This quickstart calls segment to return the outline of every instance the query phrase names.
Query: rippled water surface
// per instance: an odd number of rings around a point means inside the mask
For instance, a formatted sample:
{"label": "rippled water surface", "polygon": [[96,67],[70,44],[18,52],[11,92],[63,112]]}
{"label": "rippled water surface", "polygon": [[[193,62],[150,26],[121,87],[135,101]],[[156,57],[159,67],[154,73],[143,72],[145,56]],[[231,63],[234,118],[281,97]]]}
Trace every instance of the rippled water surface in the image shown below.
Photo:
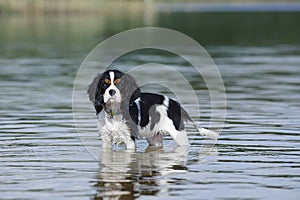
{"label": "rippled water surface", "polygon": [[[72,110],[72,92],[75,75],[86,51],[70,48],[71,55],[64,52],[60,55],[53,53],[52,42],[37,47],[51,52],[46,55],[17,55],[5,54],[0,60],[0,188],[1,198],[8,199],[103,199],[108,198],[125,199],[140,198],[211,199],[298,199],[300,195],[300,141],[299,137],[300,123],[300,89],[300,45],[249,46],[231,45],[211,45],[206,48],[216,62],[223,77],[227,98],[227,114],[224,128],[216,145],[209,140],[205,140],[191,129],[188,129],[190,137],[193,138],[192,145],[188,150],[182,147],[158,150],[146,149],[145,141],[139,141],[137,153],[123,151],[101,152],[97,161],[82,144],[74,125]],[[193,110],[195,103],[187,99],[182,104],[191,114],[195,120],[201,119],[200,125],[207,126],[210,118],[210,107],[205,96],[200,101],[202,115],[200,119]],[[131,63],[139,63],[141,59],[156,62],[176,63],[177,59],[170,57],[166,58],[161,55],[146,55],[129,58]],[[9,52],[16,47],[31,52],[32,46],[15,47],[7,43],[4,50]],[[87,132],[94,132],[94,122],[82,118],[82,122],[86,123]],[[203,90],[203,82],[192,79],[196,89]],[[186,67],[179,63],[175,66],[180,69]],[[159,70],[150,76],[160,75]],[[175,81],[165,76],[166,81]],[[178,89],[177,94],[186,92]]]}

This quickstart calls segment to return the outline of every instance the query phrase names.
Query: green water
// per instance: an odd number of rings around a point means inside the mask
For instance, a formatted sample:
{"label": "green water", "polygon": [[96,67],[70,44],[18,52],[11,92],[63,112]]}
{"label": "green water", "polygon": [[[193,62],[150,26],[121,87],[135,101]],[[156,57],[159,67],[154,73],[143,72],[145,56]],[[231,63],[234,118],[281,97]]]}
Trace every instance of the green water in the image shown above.
{"label": "green water", "polygon": [[135,16],[129,17],[125,14],[106,16],[62,16],[58,17],[52,16],[27,17],[17,16],[2,16],[0,19],[1,30],[0,35],[0,40],[2,48],[0,49],[2,57],[21,57],[26,56],[41,57],[69,57],[74,55],[84,58],[87,53],[97,44],[106,38],[125,30],[145,26],[155,26],[173,29],[186,34],[196,40],[205,47],[226,45],[231,46],[252,46],[295,45],[300,43],[300,28],[298,24],[300,17],[300,13],[296,12],[282,12],[264,13],[260,12],[232,13],[179,13],[162,12],[151,15],[147,21],[144,16]]}

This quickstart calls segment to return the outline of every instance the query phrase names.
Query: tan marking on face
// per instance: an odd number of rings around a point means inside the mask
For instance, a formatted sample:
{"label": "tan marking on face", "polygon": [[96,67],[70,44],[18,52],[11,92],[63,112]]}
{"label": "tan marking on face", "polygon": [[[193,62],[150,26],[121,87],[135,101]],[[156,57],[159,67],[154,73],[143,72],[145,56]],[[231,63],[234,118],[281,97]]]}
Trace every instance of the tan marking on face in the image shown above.
{"label": "tan marking on face", "polygon": [[104,82],[107,84],[111,84],[111,81],[109,79],[105,79]]}
{"label": "tan marking on face", "polygon": [[115,81],[114,79],[114,84],[118,84],[120,81],[120,79],[116,79]]}

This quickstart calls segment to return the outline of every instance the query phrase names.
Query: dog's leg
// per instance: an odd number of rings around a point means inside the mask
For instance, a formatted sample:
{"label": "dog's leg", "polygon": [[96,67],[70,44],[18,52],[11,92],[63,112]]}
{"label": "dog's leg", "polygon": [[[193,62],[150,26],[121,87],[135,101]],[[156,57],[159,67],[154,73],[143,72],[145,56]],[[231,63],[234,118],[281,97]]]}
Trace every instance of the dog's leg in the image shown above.
{"label": "dog's leg", "polygon": [[157,133],[155,133],[152,137],[146,138],[146,139],[150,146],[161,147],[162,147],[163,133],[159,132]]}
{"label": "dog's leg", "polygon": [[176,144],[182,146],[180,145],[188,146],[190,145],[189,142],[186,131],[184,130],[180,130],[180,131],[176,129],[172,121],[171,120],[167,120],[164,125],[165,125],[164,130],[166,132],[170,134],[173,139],[176,143]]}
{"label": "dog's leg", "polygon": [[101,135],[102,141],[102,148],[107,149],[112,148],[112,142],[110,137],[109,136]]}
{"label": "dog's leg", "polygon": [[130,150],[134,150],[135,148],[135,143],[132,139],[128,139],[125,141],[126,149]]}
{"label": "dog's leg", "polygon": [[173,138],[177,145],[182,145],[186,146],[190,145],[189,142],[186,131],[184,130],[178,131],[174,128],[173,130],[169,131],[168,131],[172,138]]}
{"label": "dog's leg", "polygon": [[130,130],[127,125],[125,126],[128,128],[122,129],[122,135],[125,137],[122,137],[123,142],[126,146],[126,149],[129,150],[135,150],[135,141],[131,138],[131,134],[130,132],[131,128]]}

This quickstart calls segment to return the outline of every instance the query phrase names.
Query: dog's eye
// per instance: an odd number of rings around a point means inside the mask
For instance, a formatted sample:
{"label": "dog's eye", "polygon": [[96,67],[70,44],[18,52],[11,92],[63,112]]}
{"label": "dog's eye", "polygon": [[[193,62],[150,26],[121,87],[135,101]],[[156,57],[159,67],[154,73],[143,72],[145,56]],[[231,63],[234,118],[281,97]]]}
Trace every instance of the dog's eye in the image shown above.
{"label": "dog's eye", "polygon": [[107,84],[110,84],[112,82],[108,79],[106,79],[103,81]]}
{"label": "dog's eye", "polygon": [[116,79],[115,81],[114,79],[114,84],[118,84],[120,81],[120,79]]}

